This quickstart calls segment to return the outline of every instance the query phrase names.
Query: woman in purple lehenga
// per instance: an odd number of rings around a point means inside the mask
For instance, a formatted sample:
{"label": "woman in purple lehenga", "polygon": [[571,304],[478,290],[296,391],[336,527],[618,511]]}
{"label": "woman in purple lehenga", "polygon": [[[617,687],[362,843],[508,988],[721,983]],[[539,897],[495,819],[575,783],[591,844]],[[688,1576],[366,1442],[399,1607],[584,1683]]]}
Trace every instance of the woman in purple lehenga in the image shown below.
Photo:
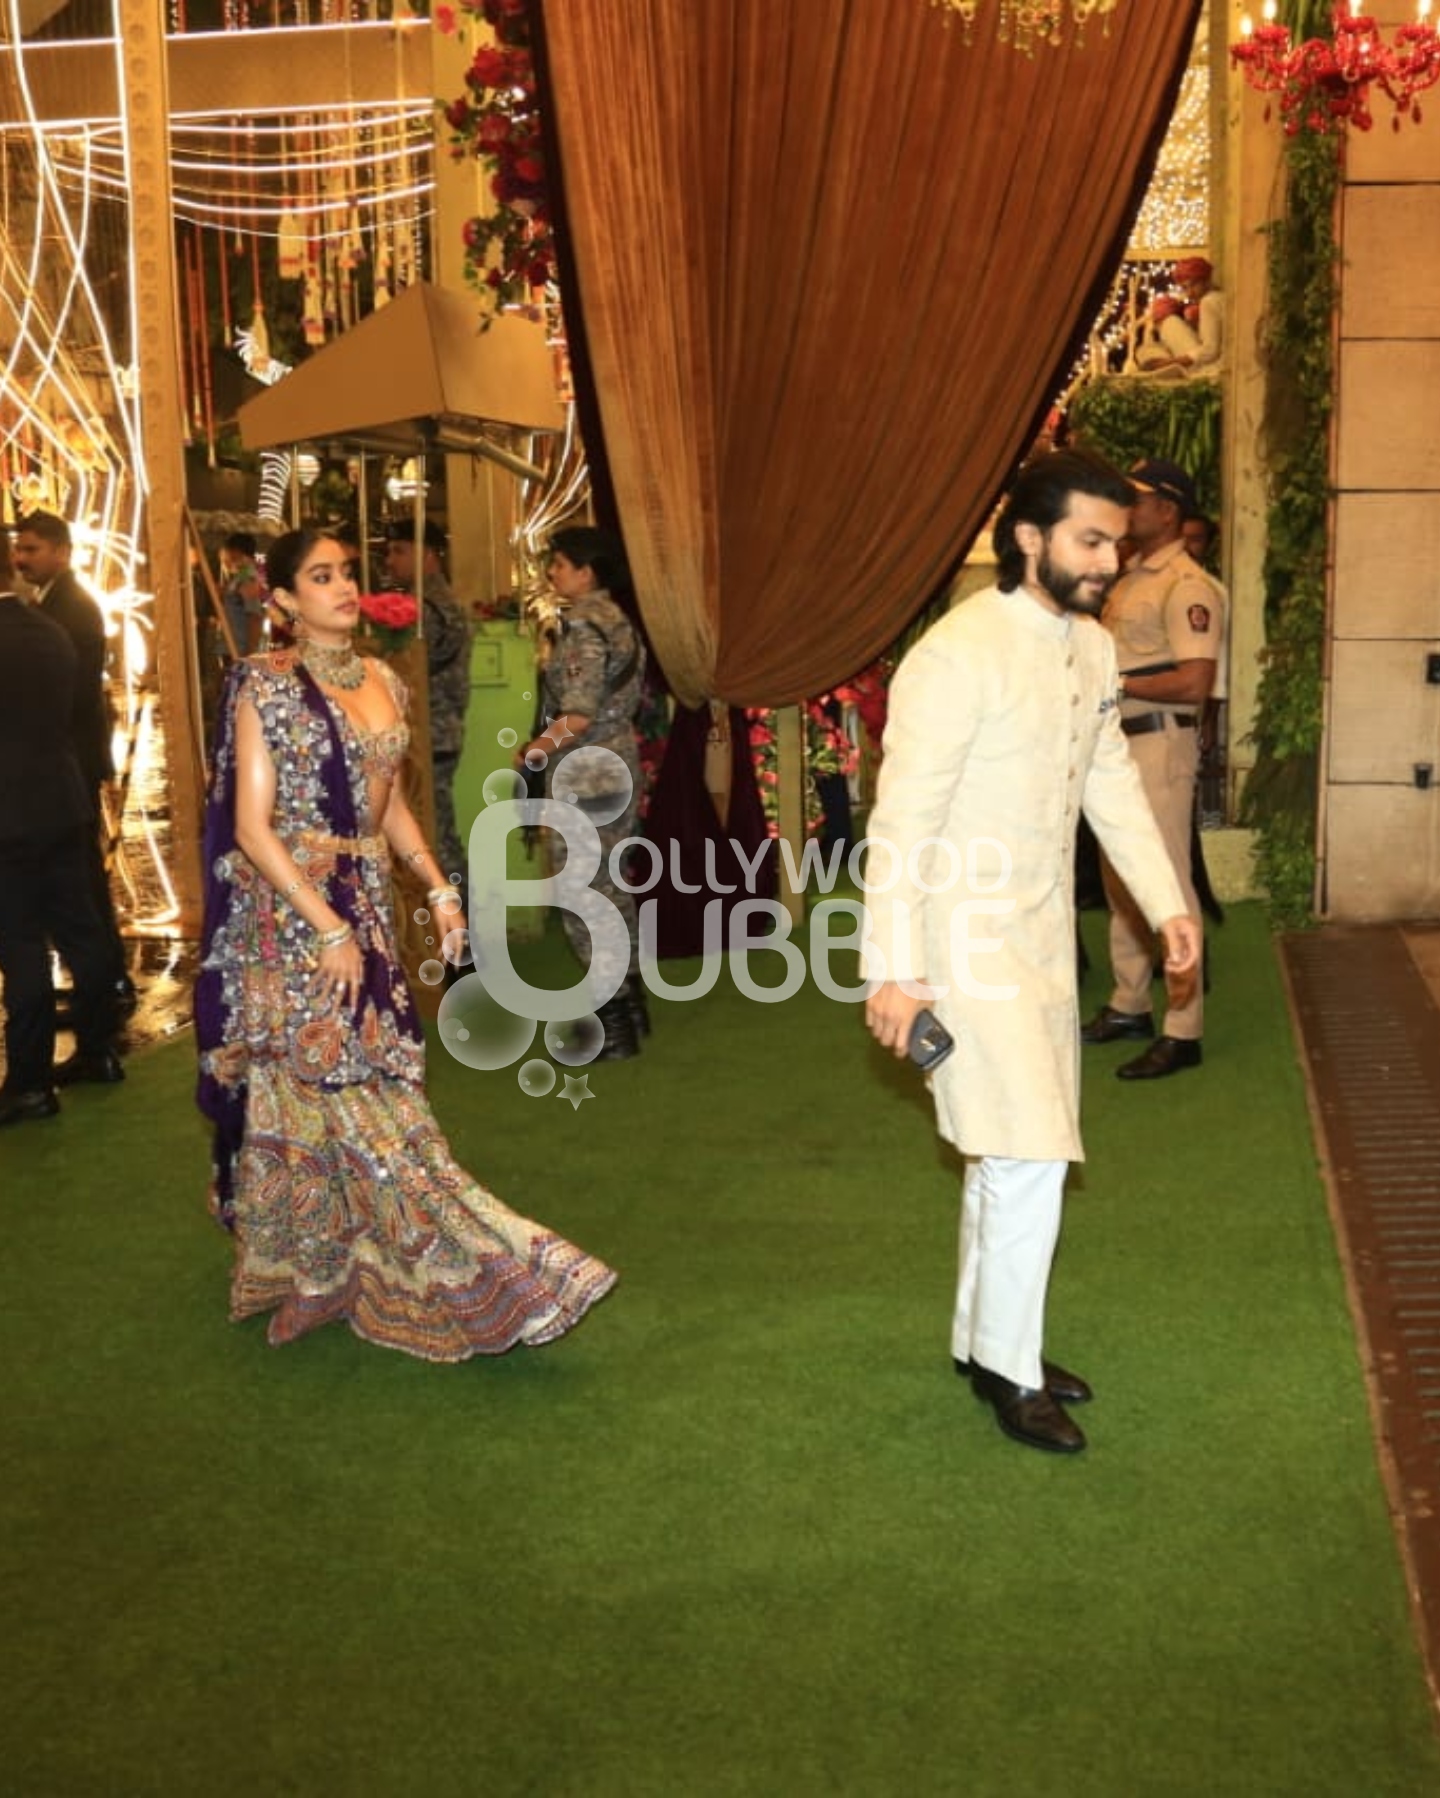
{"label": "woman in purple lehenga", "polygon": [[336,538],[308,529],[280,538],[267,559],[273,598],[295,627],[297,647],[236,662],[225,690],[206,819],[206,915],[196,1003],[201,1108],[214,1125],[213,1211],[235,1236],[231,1316],[270,1312],[269,1340],[280,1344],[339,1317],[366,1339],[439,1362],[548,1342],[571,1328],[616,1281],[612,1270],[547,1229],[511,1211],[457,1165],[424,1097],[424,1036],[397,956],[391,906],[391,855],[421,876],[442,931],[463,923],[458,897],[426,846],[397,779],[408,742],[404,687],[385,663],[356,654],[357,593],[349,550]]}

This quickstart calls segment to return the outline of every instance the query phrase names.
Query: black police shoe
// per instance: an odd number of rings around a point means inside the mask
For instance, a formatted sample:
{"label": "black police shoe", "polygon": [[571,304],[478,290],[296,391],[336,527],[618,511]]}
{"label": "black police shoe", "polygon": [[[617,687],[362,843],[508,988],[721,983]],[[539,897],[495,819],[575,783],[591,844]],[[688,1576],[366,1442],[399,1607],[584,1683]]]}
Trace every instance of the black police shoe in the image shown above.
{"label": "black police shoe", "polygon": [[1152,1013],[1125,1014],[1105,1004],[1091,1021],[1081,1026],[1081,1041],[1088,1045],[1102,1044],[1118,1040],[1147,1040],[1155,1036]]}
{"label": "black police shoe", "polygon": [[1117,1077],[1126,1080],[1139,1080],[1163,1078],[1201,1065],[1203,1057],[1200,1040],[1177,1039],[1163,1035],[1156,1039],[1148,1050],[1134,1061],[1123,1064],[1116,1071]]}

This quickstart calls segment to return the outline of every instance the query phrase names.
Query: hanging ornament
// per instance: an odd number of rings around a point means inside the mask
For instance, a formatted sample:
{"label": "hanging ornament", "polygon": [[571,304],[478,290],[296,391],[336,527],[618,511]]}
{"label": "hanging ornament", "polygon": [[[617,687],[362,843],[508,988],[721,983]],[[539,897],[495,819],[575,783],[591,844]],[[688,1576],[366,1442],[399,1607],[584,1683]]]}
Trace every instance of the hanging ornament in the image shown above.
{"label": "hanging ornament", "polygon": [[283,279],[300,279],[305,271],[305,233],[298,215],[288,207],[280,216],[277,235],[278,245],[278,274]]}
{"label": "hanging ornament", "polygon": [[257,379],[266,380],[272,363],[269,335],[262,304],[257,296],[254,304],[250,334],[250,349],[247,366],[249,370]]}
{"label": "hanging ornament", "polygon": [[303,319],[303,331],[305,342],[312,346],[324,345],[325,339],[323,287],[319,267],[312,263],[305,273]]}

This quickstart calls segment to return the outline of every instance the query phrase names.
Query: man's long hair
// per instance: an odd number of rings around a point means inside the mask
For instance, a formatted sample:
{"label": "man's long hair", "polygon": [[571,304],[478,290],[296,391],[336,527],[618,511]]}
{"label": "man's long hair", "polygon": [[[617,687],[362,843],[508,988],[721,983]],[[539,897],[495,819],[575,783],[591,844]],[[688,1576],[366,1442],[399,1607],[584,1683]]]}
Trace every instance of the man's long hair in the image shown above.
{"label": "man's long hair", "polygon": [[1082,449],[1068,448],[1047,453],[1028,461],[1019,472],[995,525],[992,537],[998,566],[998,587],[1008,593],[1024,582],[1026,559],[1016,540],[1016,525],[1028,522],[1046,533],[1067,514],[1073,492],[1105,500],[1127,509],[1134,505],[1137,491],[1121,473],[1102,458]]}

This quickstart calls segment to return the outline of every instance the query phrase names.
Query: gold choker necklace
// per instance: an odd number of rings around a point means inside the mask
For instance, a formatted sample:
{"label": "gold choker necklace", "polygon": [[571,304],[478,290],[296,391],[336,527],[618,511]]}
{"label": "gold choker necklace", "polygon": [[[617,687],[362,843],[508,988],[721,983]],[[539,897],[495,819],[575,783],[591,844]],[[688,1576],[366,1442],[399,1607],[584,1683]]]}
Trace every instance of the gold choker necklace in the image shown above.
{"label": "gold choker necklace", "polygon": [[300,657],[315,679],[343,690],[355,690],[365,683],[366,674],[365,663],[350,643],[342,647],[323,646],[308,641],[300,646]]}

